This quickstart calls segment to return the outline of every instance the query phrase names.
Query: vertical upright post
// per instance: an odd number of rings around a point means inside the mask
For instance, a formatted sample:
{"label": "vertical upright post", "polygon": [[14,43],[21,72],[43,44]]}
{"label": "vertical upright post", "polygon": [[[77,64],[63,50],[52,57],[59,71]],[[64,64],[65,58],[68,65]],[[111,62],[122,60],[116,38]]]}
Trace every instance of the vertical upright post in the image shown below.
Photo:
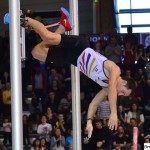
{"label": "vertical upright post", "polygon": [[24,61],[26,57],[25,52],[25,28],[21,27],[20,28],[21,34],[20,32],[21,38],[20,36],[21,40],[21,60]]}
{"label": "vertical upright post", "polygon": [[11,77],[11,106],[12,112],[11,110],[12,118],[12,149],[15,150],[23,150],[23,140],[22,121],[22,95],[21,76],[21,53],[20,48],[21,50],[20,43],[20,4],[19,0],[9,0],[9,4],[10,22],[10,27],[9,25],[10,33],[10,59]]}
{"label": "vertical upright post", "polygon": [[[72,104],[73,126],[73,149],[76,150],[81,150],[81,116],[80,99],[80,77],[78,68],[72,65],[71,66],[71,70],[72,86]],[[78,25],[79,27],[78,18],[78,0],[69,0],[70,13],[71,13],[72,20],[74,27],[72,32],[70,33],[76,35],[80,34],[79,33],[79,30]]]}

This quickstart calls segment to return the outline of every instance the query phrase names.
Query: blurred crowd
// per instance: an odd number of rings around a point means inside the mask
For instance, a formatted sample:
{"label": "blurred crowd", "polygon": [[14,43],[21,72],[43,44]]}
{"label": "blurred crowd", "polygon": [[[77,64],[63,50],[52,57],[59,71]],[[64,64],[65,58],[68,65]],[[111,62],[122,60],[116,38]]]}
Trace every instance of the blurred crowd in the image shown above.
{"label": "blurred crowd", "polygon": [[[136,91],[130,96],[118,97],[117,105],[118,113],[118,129],[113,131],[109,130],[108,125],[107,125],[110,113],[109,100],[107,96],[104,101],[99,105],[93,122],[94,130],[91,138],[88,139],[86,128],[86,122],[88,107],[92,99],[101,88],[101,87],[85,76],[84,74],[80,73],[80,94],[81,108],[82,150],[133,150],[133,128],[137,127],[139,131],[138,136],[138,150],[144,149],[144,143],[150,143],[150,127],[149,129],[150,118],[150,46],[145,47],[132,32],[132,28],[129,27],[126,34],[122,37],[116,31],[107,36],[103,33],[98,34],[99,38],[98,42],[90,42],[90,35],[84,35],[84,37],[95,51],[103,55],[115,63],[120,67],[122,76],[127,76],[133,78],[136,83]],[[28,31],[26,34],[26,57],[25,61],[22,61],[22,94],[23,114],[22,118],[23,124],[23,145],[29,145],[31,150],[73,150],[72,113],[72,101],[70,65],[66,64],[60,64],[60,66],[56,66],[52,61],[51,64],[45,64],[34,59],[31,54],[32,48],[42,39],[33,31]],[[0,124],[1,128],[0,135],[3,136],[3,140],[0,144],[1,145],[7,146],[12,144],[11,105],[12,98],[11,97],[10,58],[9,36],[9,32],[5,31],[5,37],[0,37],[0,119],[1,117]],[[34,134],[34,138],[30,139]]]}

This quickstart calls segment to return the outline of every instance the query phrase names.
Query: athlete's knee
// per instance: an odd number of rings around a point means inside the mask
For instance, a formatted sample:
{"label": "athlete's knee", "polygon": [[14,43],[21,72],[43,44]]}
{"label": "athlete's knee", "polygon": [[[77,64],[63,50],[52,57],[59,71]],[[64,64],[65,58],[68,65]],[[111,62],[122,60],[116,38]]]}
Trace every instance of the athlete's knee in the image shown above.
{"label": "athlete's knee", "polygon": [[41,61],[45,61],[47,56],[48,50],[48,48],[44,47],[43,48],[43,44],[41,41],[41,43],[37,45],[32,49],[31,53],[33,57],[33,58],[37,59]]}
{"label": "athlete's knee", "polygon": [[31,53],[34,58],[37,59],[38,57],[39,52],[37,51],[39,51],[36,47],[36,46],[32,49]]}
{"label": "athlete's knee", "polygon": [[40,43],[34,47],[31,52],[32,56],[37,59],[41,52],[40,53],[41,49],[41,45],[40,47],[41,44]]}

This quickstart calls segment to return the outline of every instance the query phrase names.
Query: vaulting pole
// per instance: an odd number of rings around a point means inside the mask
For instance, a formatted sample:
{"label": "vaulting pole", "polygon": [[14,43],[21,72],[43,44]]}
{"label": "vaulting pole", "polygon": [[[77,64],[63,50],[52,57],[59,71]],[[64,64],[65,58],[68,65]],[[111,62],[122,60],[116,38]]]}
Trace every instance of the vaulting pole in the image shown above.
{"label": "vaulting pole", "polygon": [[[71,65],[71,70],[72,86],[72,107],[73,123],[73,149],[76,150],[81,150],[81,116],[80,99],[80,78],[79,71],[76,66]],[[69,0],[69,4],[71,16],[74,27],[71,33],[71,34],[76,35],[80,34],[79,33],[79,30],[78,25],[79,27],[78,18],[78,0]]]}
{"label": "vaulting pole", "polygon": [[11,77],[11,102],[12,126],[12,149],[15,150],[23,150],[23,140],[22,121],[22,95],[21,76],[21,57],[20,34],[20,4],[19,0],[9,0],[9,4],[10,22],[9,28],[10,32],[10,59]]}

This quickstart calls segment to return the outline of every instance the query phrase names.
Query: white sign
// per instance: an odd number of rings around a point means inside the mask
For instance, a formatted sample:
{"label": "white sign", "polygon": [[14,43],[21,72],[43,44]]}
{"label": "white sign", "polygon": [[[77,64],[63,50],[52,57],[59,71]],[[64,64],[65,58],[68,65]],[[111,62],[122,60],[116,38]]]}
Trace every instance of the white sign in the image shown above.
{"label": "white sign", "polygon": [[144,150],[150,150],[150,143],[144,143]]}

